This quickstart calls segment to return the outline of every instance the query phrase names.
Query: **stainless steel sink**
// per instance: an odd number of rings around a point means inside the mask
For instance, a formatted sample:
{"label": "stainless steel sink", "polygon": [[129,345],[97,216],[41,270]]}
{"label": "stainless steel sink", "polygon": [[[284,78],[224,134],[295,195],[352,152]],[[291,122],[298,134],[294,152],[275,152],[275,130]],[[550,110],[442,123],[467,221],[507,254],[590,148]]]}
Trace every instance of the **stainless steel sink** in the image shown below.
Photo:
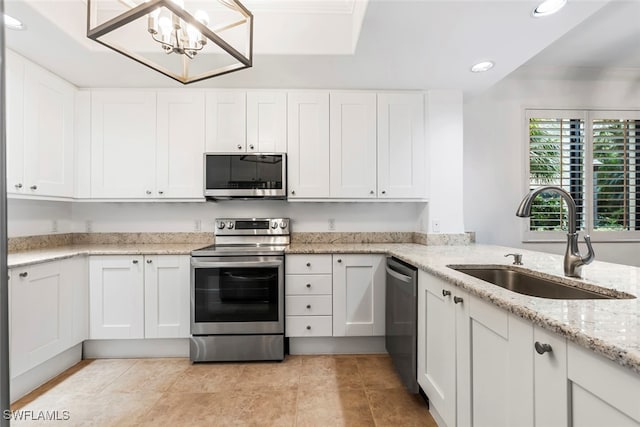
{"label": "stainless steel sink", "polygon": [[538,277],[508,266],[457,265],[449,265],[450,268],[520,294],[544,298],[555,299],[631,299],[636,297],[632,295],[613,290],[602,288],[602,293],[565,284],[552,279]]}

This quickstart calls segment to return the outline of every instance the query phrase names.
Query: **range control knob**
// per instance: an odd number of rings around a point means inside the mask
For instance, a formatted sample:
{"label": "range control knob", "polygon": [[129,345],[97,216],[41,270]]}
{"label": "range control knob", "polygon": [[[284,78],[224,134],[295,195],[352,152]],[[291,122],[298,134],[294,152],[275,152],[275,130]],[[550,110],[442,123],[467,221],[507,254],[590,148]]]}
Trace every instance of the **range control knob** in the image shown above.
{"label": "range control knob", "polygon": [[271,225],[272,230],[273,229],[276,229],[278,227],[278,223],[277,222],[273,222]]}
{"label": "range control knob", "polygon": [[221,221],[220,220],[217,224],[217,228],[220,229],[224,229],[225,227],[225,223]]}
{"label": "range control knob", "polygon": [[229,229],[233,229],[234,227],[234,222],[230,221],[228,222],[227,223],[227,228]]}
{"label": "range control knob", "polygon": [[287,222],[284,222],[284,221],[280,223],[280,227],[281,229],[285,229],[287,226]]}

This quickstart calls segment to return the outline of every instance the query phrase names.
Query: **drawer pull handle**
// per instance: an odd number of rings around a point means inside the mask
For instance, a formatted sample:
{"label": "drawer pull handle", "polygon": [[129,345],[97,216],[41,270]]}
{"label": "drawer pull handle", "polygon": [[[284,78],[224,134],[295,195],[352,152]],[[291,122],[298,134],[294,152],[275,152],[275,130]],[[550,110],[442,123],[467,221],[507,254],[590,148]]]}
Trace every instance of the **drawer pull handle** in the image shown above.
{"label": "drawer pull handle", "polygon": [[138,264],[138,260],[134,260],[136,259],[132,260],[133,265],[134,264]]}
{"label": "drawer pull handle", "polygon": [[151,259],[147,259],[146,262],[147,264],[151,264],[152,262],[152,260]]}
{"label": "drawer pull handle", "polygon": [[28,272],[21,272],[23,273],[19,273],[19,277],[24,278],[28,276]]}
{"label": "drawer pull handle", "polygon": [[311,326],[309,325],[307,325],[306,328],[307,330],[311,330]]}
{"label": "drawer pull handle", "polygon": [[307,288],[311,288],[311,284],[309,283],[307,283],[306,286]]}
{"label": "drawer pull handle", "polygon": [[311,263],[309,262],[307,262],[306,265],[307,267],[311,267]]}
{"label": "drawer pull handle", "polygon": [[454,299],[454,303],[456,304],[461,303],[463,302],[463,298],[455,296]]}
{"label": "drawer pull handle", "polygon": [[342,263],[342,259],[338,259],[337,261],[338,263]]}
{"label": "drawer pull handle", "polygon": [[536,352],[541,355],[547,352],[552,352],[552,348],[551,345],[547,344],[541,344],[540,342],[536,341],[534,345]]}
{"label": "drawer pull handle", "polygon": [[307,309],[311,309],[311,305],[309,303],[306,307]]}
{"label": "drawer pull handle", "polygon": [[449,296],[451,295],[451,291],[445,290],[443,288],[442,293],[442,294],[444,297]]}

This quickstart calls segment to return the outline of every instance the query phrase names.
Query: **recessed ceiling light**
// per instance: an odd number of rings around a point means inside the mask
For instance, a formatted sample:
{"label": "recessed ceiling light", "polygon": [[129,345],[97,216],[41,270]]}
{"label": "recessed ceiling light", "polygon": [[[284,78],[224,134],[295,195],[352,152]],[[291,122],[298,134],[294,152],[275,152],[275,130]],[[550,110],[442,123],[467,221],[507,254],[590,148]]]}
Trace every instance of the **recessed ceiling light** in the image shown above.
{"label": "recessed ceiling light", "polygon": [[547,16],[553,14],[557,12],[565,6],[568,0],[545,0],[537,7],[536,7],[532,13],[533,17],[540,17]]}
{"label": "recessed ceiling light", "polygon": [[7,29],[8,28],[14,30],[21,30],[25,29],[25,27],[23,23],[17,19],[10,16],[6,14],[4,14],[4,23]]}
{"label": "recessed ceiling light", "polygon": [[494,62],[490,61],[483,61],[475,64],[471,67],[471,71],[475,73],[478,73],[487,71],[494,67]]}

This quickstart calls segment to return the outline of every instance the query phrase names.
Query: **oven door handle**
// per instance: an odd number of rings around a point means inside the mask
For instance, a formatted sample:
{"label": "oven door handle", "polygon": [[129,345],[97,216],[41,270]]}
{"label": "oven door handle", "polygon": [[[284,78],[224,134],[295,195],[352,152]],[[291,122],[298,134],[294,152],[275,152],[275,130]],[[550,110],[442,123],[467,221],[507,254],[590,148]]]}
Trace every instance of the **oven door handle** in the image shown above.
{"label": "oven door handle", "polygon": [[236,261],[232,262],[216,261],[200,261],[192,259],[191,262],[192,267],[197,268],[221,268],[244,267],[263,267],[267,268],[272,267],[280,267],[283,263],[279,261],[268,262],[270,261]]}

